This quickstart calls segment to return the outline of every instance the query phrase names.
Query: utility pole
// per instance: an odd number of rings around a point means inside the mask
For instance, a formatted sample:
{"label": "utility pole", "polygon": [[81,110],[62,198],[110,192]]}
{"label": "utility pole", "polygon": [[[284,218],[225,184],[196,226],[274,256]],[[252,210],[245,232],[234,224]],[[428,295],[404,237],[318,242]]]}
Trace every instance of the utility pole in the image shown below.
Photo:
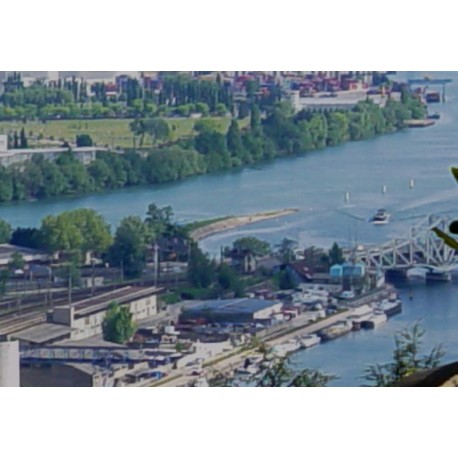
{"label": "utility pole", "polygon": [[91,295],[94,296],[95,290],[95,262],[94,258],[91,257],[92,270],[91,291]]}
{"label": "utility pole", "polygon": [[71,269],[69,264],[68,277],[68,302],[70,306],[72,303],[72,284]]}
{"label": "utility pole", "polygon": [[156,241],[153,247],[154,265],[154,285],[156,288],[158,283],[159,263],[159,255],[158,257],[159,251],[159,247]]}

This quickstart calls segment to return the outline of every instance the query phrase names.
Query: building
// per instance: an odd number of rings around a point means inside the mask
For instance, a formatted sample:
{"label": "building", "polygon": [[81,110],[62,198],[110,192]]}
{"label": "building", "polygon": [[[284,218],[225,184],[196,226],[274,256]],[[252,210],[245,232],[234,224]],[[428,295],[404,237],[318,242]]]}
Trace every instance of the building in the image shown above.
{"label": "building", "polygon": [[246,298],[239,298],[241,299],[215,300],[205,301],[197,305],[184,308],[180,316],[180,322],[185,322],[191,320],[200,320],[209,323],[247,323],[259,320],[268,320],[281,312],[283,304],[278,301],[270,301],[258,299]]}
{"label": "building", "polygon": [[71,340],[79,340],[102,334],[102,323],[109,305],[114,302],[122,306],[128,306],[135,322],[157,315],[157,288],[127,287],[116,291],[103,294],[97,297],[84,300],[70,305],[55,307],[52,314],[52,323],[67,326],[71,331]]}
{"label": "building", "polygon": [[116,371],[111,368],[107,368],[101,367],[87,363],[72,363],[60,364],[50,363],[48,364],[38,363],[36,364],[21,364],[20,372],[21,376],[21,387],[104,387],[117,386],[117,382]]}
{"label": "building", "polygon": [[8,149],[8,139],[7,135],[0,135],[0,166],[6,167],[15,164],[31,160],[35,155],[41,155],[45,160],[54,161],[62,154],[71,150],[79,161],[85,165],[89,164],[95,160],[97,152],[105,152],[109,150],[106,148],[96,146],[71,148],[67,147],[41,148],[13,149]]}
{"label": "building", "polygon": [[19,347],[19,342],[15,341],[10,342],[0,342],[0,387],[20,387],[20,373],[19,368],[20,364]]}
{"label": "building", "polygon": [[3,266],[7,266],[11,259],[14,253],[19,253],[23,258],[26,264],[37,262],[48,262],[52,260],[52,256],[45,252],[39,250],[23,247],[7,244],[0,244],[0,268]]}
{"label": "building", "polygon": [[102,323],[109,305],[114,302],[122,306],[128,306],[135,322],[155,317],[157,313],[157,294],[159,289],[152,287],[138,287],[128,286],[67,305],[55,306],[47,316],[43,313],[32,313],[29,326],[24,318],[20,324],[15,322],[2,328],[1,334],[10,338],[18,339],[21,343],[32,346],[47,345],[69,340],[73,341],[82,340],[102,334]]}

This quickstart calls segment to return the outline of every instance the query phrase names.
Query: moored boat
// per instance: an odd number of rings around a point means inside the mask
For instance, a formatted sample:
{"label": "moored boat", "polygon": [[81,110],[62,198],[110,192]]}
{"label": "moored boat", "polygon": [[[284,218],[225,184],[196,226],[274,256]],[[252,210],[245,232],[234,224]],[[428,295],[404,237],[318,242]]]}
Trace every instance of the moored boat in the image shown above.
{"label": "moored boat", "polygon": [[398,314],[402,312],[402,303],[400,299],[384,299],[376,306],[376,310],[379,310],[385,314],[388,318],[394,315]]}
{"label": "moored boat", "polygon": [[291,353],[297,351],[300,347],[301,349],[301,345],[299,341],[295,339],[292,339],[280,344],[278,344],[273,346],[272,351],[276,356],[282,357],[286,356]]}
{"label": "moored boat", "polygon": [[352,330],[352,325],[351,321],[341,321],[324,329],[320,331],[319,335],[323,342],[335,339],[351,332]]}
{"label": "moored boat", "polygon": [[303,348],[309,348],[318,344],[321,342],[321,337],[320,337],[316,334],[307,334],[309,335],[304,335],[299,338],[300,346]]}
{"label": "moored boat", "polygon": [[374,329],[387,321],[387,317],[385,313],[378,311],[377,311],[369,318],[368,319],[361,322],[361,328],[364,329]]}

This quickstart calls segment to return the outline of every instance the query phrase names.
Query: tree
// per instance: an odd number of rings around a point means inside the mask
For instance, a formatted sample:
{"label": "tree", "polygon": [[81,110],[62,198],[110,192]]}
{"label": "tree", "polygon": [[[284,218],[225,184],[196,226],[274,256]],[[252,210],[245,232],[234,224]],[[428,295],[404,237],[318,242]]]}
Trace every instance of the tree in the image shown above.
{"label": "tree", "polygon": [[292,262],[295,258],[294,251],[297,249],[298,243],[294,240],[288,238],[284,238],[280,244],[276,245],[277,253],[283,261],[287,263]]}
{"label": "tree", "polygon": [[50,251],[71,251],[78,250],[83,254],[90,251],[101,253],[105,252],[112,243],[112,238],[109,226],[101,215],[98,214],[95,210],[82,208],[76,210],[64,212],[56,216],[49,215],[42,220],[41,230],[43,237],[44,247]]}
{"label": "tree", "polygon": [[278,277],[278,285],[280,289],[285,290],[289,290],[295,288],[297,285],[292,275],[288,270],[284,269],[279,272]]}
{"label": "tree", "polygon": [[81,134],[76,136],[76,146],[79,147],[88,147],[93,146],[93,141],[90,135],[88,134]]}
{"label": "tree", "polygon": [[9,276],[9,271],[7,270],[0,270],[0,297],[2,297],[6,292],[6,287]]}
{"label": "tree", "polygon": [[128,307],[122,307],[115,302],[111,302],[108,308],[102,323],[103,338],[107,341],[121,344],[125,344],[134,335],[135,327],[133,320],[133,316]]}
{"label": "tree", "polygon": [[25,261],[21,253],[14,251],[11,256],[10,260],[8,264],[8,267],[10,271],[15,272],[16,270],[20,270],[24,269],[25,263]]}
{"label": "tree", "polygon": [[[260,371],[250,379],[250,383],[257,387],[324,387],[337,378],[336,376],[325,374],[317,370],[305,369],[298,371],[294,369],[290,361],[289,357],[280,357],[272,354],[269,349],[264,343],[259,343],[258,339],[253,339],[251,347],[257,348],[258,352],[262,354],[262,359],[259,365]],[[216,373],[210,381],[210,386],[233,386],[232,382],[227,376],[222,373]],[[244,363],[249,366],[249,359]]]}
{"label": "tree", "polygon": [[246,251],[251,253],[256,256],[264,256],[270,253],[270,247],[269,243],[250,236],[251,237],[245,237],[237,239],[233,243],[233,249],[242,252]]}
{"label": "tree", "polygon": [[150,229],[153,237],[158,238],[162,236],[170,225],[172,225],[173,211],[171,207],[167,206],[161,208],[153,203],[148,206],[148,209],[146,215],[145,222]]}
{"label": "tree", "polygon": [[329,251],[329,260],[331,265],[340,264],[344,262],[343,252],[342,250],[337,243],[338,242],[334,242],[330,250]]}
{"label": "tree", "polygon": [[8,243],[10,241],[12,233],[12,228],[10,224],[5,221],[1,219],[0,220],[0,244]]}
{"label": "tree", "polygon": [[36,228],[27,228],[19,227],[14,230],[12,234],[10,244],[35,249],[39,249],[43,247],[42,234],[40,230]]}
{"label": "tree", "polygon": [[26,136],[24,128],[22,128],[20,132],[20,148],[25,149],[28,147],[27,137]]}
{"label": "tree", "polygon": [[242,165],[250,161],[250,157],[248,153],[244,148],[239,128],[237,121],[233,119],[231,123],[226,136],[227,146],[228,151],[231,153],[231,156],[239,160]]}
{"label": "tree", "polygon": [[232,291],[236,297],[242,297],[244,293],[244,289],[242,284],[235,270],[228,265],[223,263],[217,268],[217,280],[220,287],[225,291]]}
{"label": "tree", "polygon": [[167,140],[170,134],[170,130],[167,122],[160,118],[154,118],[145,121],[145,128],[147,132],[150,136],[154,145],[159,140]]}
{"label": "tree", "polygon": [[256,387],[326,387],[328,383],[336,378],[336,376],[324,374],[316,370],[307,369],[297,372],[292,369],[291,364],[288,357],[275,357],[271,359],[267,357],[267,353],[264,353],[264,360],[260,365],[265,367],[256,378]]}
{"label": "tree", "polygon": [[192,243],[190,250],[190,258],[188,264],[188,277],[192,285],[197,288],[208,288],[215,281],[215,266],[201,250],[196,243]]}
{"label": "tree", "polygon": [[146,250],[147,246],[151,241],[151,230],[148,225],[143,222],[140,217],[135,216],[131,216],[123,219],[117,229],[115,235],[113,244],[110,248],[107,256],[110,263],[115,266],[121,266],[124,274],[128,277],[137,277],[141,275],[146,264]]}
{"label": "tree", "polygon": [[427,354],[421,354],[422,340],[425,330],[421,328],[420,323],[416,322],[411,329],[407,328],[395,335],[395,348],[392,361],[385,364],[370,365],[366,371],[365,379],[370,382],[375,386],[382,387],[392,386],[404,378],[418,371],[422,370],[433,369],[439,365],[444,354],[440,345],[433,347],[431,351]]}

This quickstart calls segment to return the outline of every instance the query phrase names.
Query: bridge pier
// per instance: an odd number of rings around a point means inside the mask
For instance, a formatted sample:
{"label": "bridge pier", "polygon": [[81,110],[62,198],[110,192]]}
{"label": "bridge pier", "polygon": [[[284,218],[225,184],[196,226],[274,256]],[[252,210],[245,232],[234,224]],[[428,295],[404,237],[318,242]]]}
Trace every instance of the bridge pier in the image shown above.
{"label": "bridge pier", "polygon": [[441,272],[429,271],[426,273],[425,280],[428,282],[450,282],[452,278],[450,273],[448,272]]}
{"label": "bridge pier", "polygon": [[387,269],[385,273],[385,278],[388,280],[406,280],[407,278],[407,269]]}

